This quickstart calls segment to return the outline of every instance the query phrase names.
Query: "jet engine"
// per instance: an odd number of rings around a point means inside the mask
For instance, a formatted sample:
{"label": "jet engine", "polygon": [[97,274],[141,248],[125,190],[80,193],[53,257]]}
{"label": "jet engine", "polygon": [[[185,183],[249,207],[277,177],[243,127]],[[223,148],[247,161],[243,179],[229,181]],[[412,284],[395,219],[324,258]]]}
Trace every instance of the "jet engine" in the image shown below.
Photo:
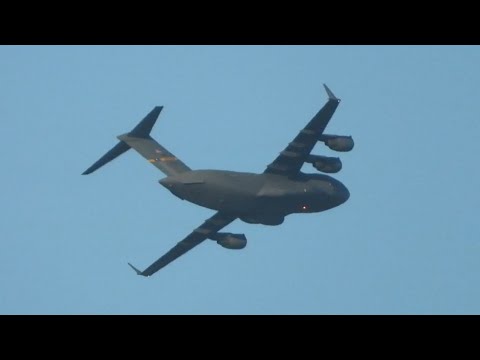
{"label": "jet engine", "polygon": [[342,163],[340,159],[335,157],[331,157],[316,155],[311,155],[307,158],[307,162],[311,163],[316,170],[326,173],[335,173],[339,172],[342,168]]}
{"label": "jet engine", "polygon": [[244,234],[222,233],[213,234],[210,238],[213,240],[217,241],[218,244],[225,248],[230,249],[241,249],[245,248],[247,244],[247,240],[245,235]]}
{"label": "jet engine", "polygon": [[332,150],[340,152],[347,152],[352,150],[354,146],[354,142],[352,137],[350,136],[328,135],[322,135],[319,139],[319,141],[321,141]]}

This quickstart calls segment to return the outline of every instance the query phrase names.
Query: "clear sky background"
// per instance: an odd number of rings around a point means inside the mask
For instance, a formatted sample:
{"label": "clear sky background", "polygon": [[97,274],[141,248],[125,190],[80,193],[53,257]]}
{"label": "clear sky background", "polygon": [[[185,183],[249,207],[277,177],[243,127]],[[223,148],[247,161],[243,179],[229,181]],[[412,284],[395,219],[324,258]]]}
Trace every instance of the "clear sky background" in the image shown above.
{"label": "clear sky background", "polygon": [[[0,51],[1,196],[0,225],[0,313],[13,314],[405,314],[480,313],[480,233],[479,229],[480,181],[480,47],[456,46],[255,46],[1,46]],[[324,81],[342,101],[327,129],[327,133],[353,135],[357,145],[351,153],[340,154],[344,167],[336,177],[348,187],[352,196],[346,204],[324,213],[288,216],[282,226],[272,227],[234,222],[225,230],[248,235],[248,246],[242,251],[227,250],[208,240],[150,278],[137,277],[126,262],[144,269],[214,212],[178,199],[156,182],[164,175],[132,150],[91,175],[79,175],[117,142],[115,136],[131,130],[156,104],[165,107],[151,135],[193,169],[221,169],[261,172],[325,103]],[[313,153],[333,156],[337,155],[319,143]],[[308,163],[302,171],[316,172]]]}

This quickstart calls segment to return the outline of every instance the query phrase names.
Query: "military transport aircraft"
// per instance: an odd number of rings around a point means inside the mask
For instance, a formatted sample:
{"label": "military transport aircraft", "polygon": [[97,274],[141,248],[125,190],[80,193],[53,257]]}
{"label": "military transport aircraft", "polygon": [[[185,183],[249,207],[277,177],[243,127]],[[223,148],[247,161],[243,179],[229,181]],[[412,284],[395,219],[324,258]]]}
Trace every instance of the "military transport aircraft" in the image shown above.
{"label": "military transport aircraft", "polygon": [[133,148],[167,176],[158,182],[179,198],[216,211],[216,213],[142,272],[129,263],[138,275],[150,276],[207,239],[213,240],[227,249],[243,249],[247,242],[245,235],[218,232],[237,218],[251,224],[278,225],[283,223],[285,216],[295,213],[309,213],[325,211],[340,205],[348,200],[350,194],[346,187],[339,181],[327,175],[302,173],[301,169],[304,163],[309,163],[320,172],[329,173],[336,173],[341,170],[342,164],[339,158],[309,154],[317,142],[322,142],[332,150],[343,152],[352,150],[354,143],[351,136],[328,135],[323,132],[340,102],[326,85],[324,86],[329,98],[325,105],[261,174],[216,170],[192,170],[180,160],[153,139],[149,134],[163,107],[155,107],[131,132],[118,136],[120,142],[82,174],[85,175],[91,173],[128,150]]}

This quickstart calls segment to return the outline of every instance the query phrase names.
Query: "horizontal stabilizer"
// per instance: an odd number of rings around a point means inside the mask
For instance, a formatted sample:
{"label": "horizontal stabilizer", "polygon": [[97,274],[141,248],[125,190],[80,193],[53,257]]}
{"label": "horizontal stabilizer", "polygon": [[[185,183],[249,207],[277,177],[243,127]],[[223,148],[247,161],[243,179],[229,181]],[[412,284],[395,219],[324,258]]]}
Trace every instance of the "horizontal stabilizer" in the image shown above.
{"label": "horizontal stabilizer", "polygon": [[147,115],[145,117],[133,130],[128,133],[129,137],[145,138],[149,137],[149,135],[163,108],[163,106],[157,106]]}
{"label": "horizontal stabilizer", "polygon": [[131,148],[130,147],[129,145],[122,141],[121,141],[116,145],[96,162],[85,171],[81,174],[83,175],[87,175],[93,172],[122,154]]}
{"label": "horizontal stabilizer", "polygon": [[156,167],[169,176],[192,170],[157,142],[149,135],[164,106],[157,106],[149,113],[129,132],[125,134],[116,137],[121,141],[84,172],[82,175],[88,175],[114,159],[128,150],[132,148],[138,152]]}

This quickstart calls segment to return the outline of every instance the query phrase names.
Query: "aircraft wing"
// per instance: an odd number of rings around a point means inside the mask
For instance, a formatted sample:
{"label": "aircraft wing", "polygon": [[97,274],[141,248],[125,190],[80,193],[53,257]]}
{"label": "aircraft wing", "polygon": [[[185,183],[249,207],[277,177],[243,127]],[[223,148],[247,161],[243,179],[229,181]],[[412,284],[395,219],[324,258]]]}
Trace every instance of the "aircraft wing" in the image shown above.
{"label": "aircraft wing", "polygon": [[293,175],[298,173],[317,142],[324,131],[329,121],[333,115],[340,101],[324,83],[324,86],[329,98],[327,102],[304,128],[299,133],[295,138],[280,154],[272,163],[268,165],[264,173],[271,173],[287,175]]}
{"label": "aircraft wing", "polygon": [[185,238],[178,243],[164,255],[142,272],[129,263],[130,266],[135,270],[138,275],[146,276],[150,276],[181,256],[232,222],[237,218],[217,211],[217,213],[205,221],[201,226],[197,228]]}

